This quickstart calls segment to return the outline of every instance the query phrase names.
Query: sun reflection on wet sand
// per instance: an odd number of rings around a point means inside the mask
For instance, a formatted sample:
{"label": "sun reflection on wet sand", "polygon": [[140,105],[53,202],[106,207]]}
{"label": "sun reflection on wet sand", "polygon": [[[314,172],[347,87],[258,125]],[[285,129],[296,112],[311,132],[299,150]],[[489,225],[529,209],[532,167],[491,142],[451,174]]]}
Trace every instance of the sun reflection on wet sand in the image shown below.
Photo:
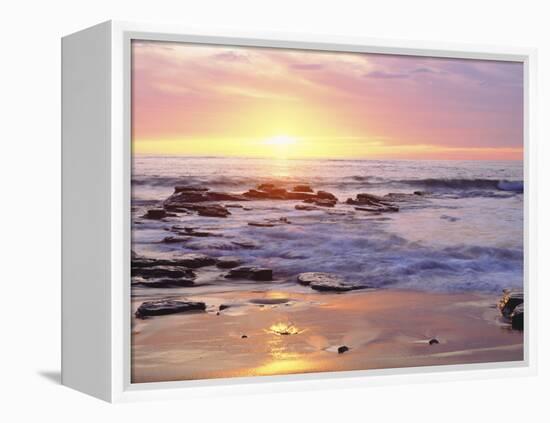
{"label": "sun reflection on wet sand", "polygon": [[[312,369],[312,361],[305,359],[305,354],[301,354],[293,351],[289,351],[286,339],[281,336],[276,336],[268,341],[268,347],[270,360],[256,368],[254,372],[259,375],[265,375],[282,374],[304,372]],[[280,322],[271,326],[267,332],[272,334],[281,335],[292,335],[302,333],[299,329],[290,323],[284,323]]]}
{"label": "sun reflection on wet sand", "polygon": [[298,334],[303,332],[303,330],[298,329],[296,326],[291,323],[278,322],[270,326],[268,332],[273,333],[277,335],[293,335]]}

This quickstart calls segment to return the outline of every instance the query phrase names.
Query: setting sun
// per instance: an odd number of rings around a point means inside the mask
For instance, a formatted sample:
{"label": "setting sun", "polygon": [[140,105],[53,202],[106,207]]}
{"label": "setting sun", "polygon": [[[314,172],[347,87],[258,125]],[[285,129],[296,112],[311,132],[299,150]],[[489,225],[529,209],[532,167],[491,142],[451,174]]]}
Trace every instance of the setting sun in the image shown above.
{"label": "setting sun", "polygon": [[267,145],[280,146],[286,146],[297,143],[296,142],[296,138],[286,135],[278,135],[266,139],[262,142]]}

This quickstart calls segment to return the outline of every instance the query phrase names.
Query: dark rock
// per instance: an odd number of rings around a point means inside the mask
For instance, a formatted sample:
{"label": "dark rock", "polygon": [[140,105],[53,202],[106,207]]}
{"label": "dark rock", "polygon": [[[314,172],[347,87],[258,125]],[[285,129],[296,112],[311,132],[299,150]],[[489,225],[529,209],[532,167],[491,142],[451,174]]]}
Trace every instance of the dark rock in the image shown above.
{"label": "dark rock", "polygon": [[221,304],[219,307],[219,311],[222,311],[231,307],[230,305],[225,304]]}
{"label": "dark rock", "polygon": [[269,191],[280,188],[278,187],[272,183],[264,183],[257,186],[257,188],[258,190],[263,191]]}
{"label": "dark rock", "polygon": [[190,239],[186,238],[173,236],[168,236],[164,238],[163,237],[162,243],[179,243],[188,241]]}
{"label": "dark rock", "polygon": [[250,190],[244,193],[243,196],[254,199],[270,199],[271,197],[269,193],[267,192],[250,189]]}
{"label": "dark rock", "polygon": [[232,244],[236,245],[242,248],[249,249],[251,249],[258,248],[258,244],[252,241],[243,240],[241,241],[232,241]]}
{"label": "dark rock", "polygon": [[333,194],[325,191],[317,191],[317,197],[321,199],[323,199],[332,200],[337,202],[339,200]]}
{"label": "dark rock", "polygon": [[264,221],[256,222],[248,222],[248,225],[252,226],[263,227],[272,227],[284,224],[291,224],[290,220],[286,217],[282,217],[278,219],[265,219]]}
{"label": "dark rock", "polygon": [[506,318],[510,318],[512,313],[516,307],[524,302],[523,291],[519,289],[514,289],[512,290],[508,289],[504,289],[502,297],[498,304],[498,307],[502,315]]}
{"label": "dark rock", "polygon": [[205,206],[197,207],[196,210],[200,216],[213,217],[222,217],[224,218],[231,214],[226,208],[220,205],[207,205],[209,206]]}
{"label": "dark rock", "polygon": [[160,265],[153,267],[132,267],[131,272],[132,276],[140,276],[144,278],[175,278],[194,279],[196,276],[192,270],[185,267],[172,266],[166,265]]}
{"label": "dark rock", "polygon": [[510,316],[511,320],[511,324],[513,329],[522,330],[524,329],[524,303],[517,305],[513,311]]}
{"label": "dark rock", "polygon": [[159,265],[165,264],[164,260],[160,260],[142,257],[133,257],[131,263],[132,268],[151,267],[153,267]]}
{"label": "dark rock", "polygon": [[400,208],[393,206],[382,206],[380,207],[355,207],[354,206],[355,210],[361,211],[374,212],[378,213],[385,212],[398,212]]}
{"label": "dark rock", "polygon": [[289,302],[289,298],[257,298],[255,299],[251,299],[249,302],[253,304],[261,305],[270,305],[285,304]]}
{"label": "dark rock", "polygon": [[244,206],[240,204],[236,204],[230,203],[232,204],[225,204],[225,207],[228,208],[239,208],[243,209],[244,207]]}
{"label": "dark rock", "polygon": [[419,196],[425,196],[430,194],[430,192],[422,191],[414,191],[413,194]]}
{"label": "dark rock", "polygon": [[183,205],[187,203],[195,203],[204,202],[208,201],[207,192],[193,191],[180,191],[173,194],[164,201],[164,206],[179,206]]}
{"label": "dark rock", "polygon": [[338,346],[337,352],[338,350],[338,354],[342,354],[348,351],[349,351],[349,347],[348,347],[344,345],[339,347]]}
{"label": "dark rock", "polygon": [[[136,274],[152,272],[161,272],[166,267],[175,267],[194,268],[211,265],[216,263],[215,259],[206,255],[198,253],[188,253],[173,259],[161,259],[143,258],[145,257],[137,258],[132,260],[132,273],[135,269]],[[150,271],[145,270],[143,271],[137,270],[141,268],[155,268]],[[160,275],[151,275],[151,277],[158,276],[171,276],[162,274]],[[193,272],[189,269],[182,269],[191,273]]]}
{"label": "dark rock", "polygon": [[355,207],[355,209],[360,211],[375,212],[398,212],[399,208],[386,199],[386,200],[382,197],[373,194],[363,193],[357,194],[357,195],[355,200],[350,198],[346,199],[346,203],[352,205],[361,206],[359,207]]}
{"label": "dark rock", "polygon": [[249,337],[248,336],[244,334],[241,336],[241,339],[245,339]]}
{"label": "dark rock", "polygon": [[241,259],[237,257],[226,256],[224,257],[219,257],[217,260],[216,266],[223,269],[229,269],[240,266],[242,263]]}
{"label": "dark rock", "polygon": [[435,338],[433,338],[428,341],[429,345],[439,344],[439,341]]}
{"label": "dark rock", "polygon": [[265,222],[248,222],[249,227],[250,226],[263,227],[272,227],[277,226],[273,223]]}
{"label": "dark rock", "polygon": [[212,192],[207,189],[183,189],[186,187],[176,187],[175,193],[173,194],[164,201],[164,207],[167,208],[181,207],[185,208],[189,208],[189,204],[205,202],[230,201],[248,201],[248,199],[242,195],[222,192]]}
{"label": "dark rock", "polygon": [[315,201],[314,199],[314,204],[318,206],[325,207],[333,207],[336,205],[336,201],[335,200],[327,199],[316,199]]}
{"label": "dark rock", "polygon": [[225,275],[225,278],[238,278],[249,279],[259,281],[271,281],[273,276],[272,274],[272,270],[267,268],[263,268],[250,266],[241,266],[236,268],[231,269],[228,274]]}
{"label": "dark rock", "polygon": [[208,192],[207,194],[206,192],[207,201],[249,201],[248,198],[244,197],[243,195],[220,192]]}
{"label": "dark rock", "polygon": [[211,232],[205,231],[201,231],[196,228],[192,227],[182,227],[177,225],[173,225],[170,230],[175,232],[179,235],[181,235],[187,237],[204,237],[217,236],[221,236],[221,235]]}
{"label": "dark rock", "polygon": [[209,188],[204,187],[186,186],[176,186],[174,191],[175,193],[184,192],[204,192],[209,191]]}
{"label": "dark rock", "polygon": [[316,194],[312,193],[300,192],[287,192],[285,196],[285,199],[290,200],[312,200],[318,198]]}
{"label": "dark rock", "polygon": [[168,213],[163,209],[151,209],[147,211],[147,213],[142,217],[146,219],[157,220],[158,220],[162,219],[166,217],[175,217],[176,215],[172,213]]}
{"label": "dark rock", "polygon": [[301,185],[297,185],[293,187],[293,191],[296,192],[302,192],[309,193],[313,193],[313,189],[308,185],[303,184]]}
{"label": "dark rock", "polygon": [[204,311],[207,305],[203,302],[178,301],[176,300],[164,299],[162,300],[148,301],[141,304],[134,315],[138,318],[145,318],[151,316],[165,315],[193,311]]}
{"label": "dark rock", "polygon": [[335,274],[320,272],[306,272],[298,275],[297,279],[300,284],[308,286],[315,290],[322,291],[330,291],[341,292],[364,288],[364,285],[352,284],[347,282],[341,277]]}
{"label": "dark rock", "polygon": [[177,262],[180,266],[184,266],[190,268],[197,268],[212,265],[216,263],[216,259],[215,259],[204,254],[196,253],[187,253],[174,259],[174,262]]}
{"label": "dark rock", "polygon": [[137,286],[149,288],[168,288],[185,287],[189,287],[194,285],[194,281],[192,279],[180,278],[166,278],[152,279],[136,278],[132,278],[132,286]]}
{"label": "dark rock", "polygon": [[[256,190],[252,189],[244,193],[243,196],[247,198],[258,199],[286,200],[288,194],[286,190],[282,188],[277,188],[267,189],[262,190]],[[269,184],[264,184],[259,186],[262,187],[265,185],[271,185]]]}
{"label": "dark rock", "polygon": [[301,204],[294,205],[296,210],[311,211],[318,210],[318,208],[314,206]]}
{"label": "dark rock", "polygon": [[357,202],[358,201],[364,203],[374,202],[375,203],[379,203],[384,201],[383,198],[377,195],[366,193],[360,193],[356,195]]}

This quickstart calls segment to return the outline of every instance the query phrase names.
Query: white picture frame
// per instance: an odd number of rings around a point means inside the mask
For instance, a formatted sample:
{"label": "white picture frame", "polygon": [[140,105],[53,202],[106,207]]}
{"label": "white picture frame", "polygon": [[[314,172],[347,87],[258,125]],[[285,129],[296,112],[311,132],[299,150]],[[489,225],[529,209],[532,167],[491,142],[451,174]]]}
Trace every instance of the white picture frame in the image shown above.
{"label": "white picture frame", "polygon": [[[63,163],[62,188],[62,384],[110,402],[243,393],[251,393],[361,386],[476,379],[492,377],[533,375],[536,371],[536,261],[535,244],[537,178],[535,169],[536,145],[535,135],[536,51],[531,49],[347,37],[324,35],[237,32],[110,21],[64,37],[62,41],[62,159]],[[260,377],[130,384],[130,178],[131,174],[130,123],[130,43],[132,39],[252,46],[458,58],[516,61],[524,63],[524,263],[524,288],[527,313],[524,335],[524,360],[520,362],[473,364]]]}

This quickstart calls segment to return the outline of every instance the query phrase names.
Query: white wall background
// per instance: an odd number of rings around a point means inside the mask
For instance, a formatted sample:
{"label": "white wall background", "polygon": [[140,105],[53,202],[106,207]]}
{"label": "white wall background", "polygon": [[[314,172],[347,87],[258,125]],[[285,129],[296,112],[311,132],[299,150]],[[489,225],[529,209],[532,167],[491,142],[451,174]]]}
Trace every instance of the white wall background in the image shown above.
{"label": "white wall background", "polygon": [[[548,229],[549,201],[546,181],[550,180],[548,148],[550,97],[550,10],[546,1],[468,0],[337,1],[259,0],[177,0],[14,1],[2,3],[0,50],[0,146],[1,200],[0,345],[0,412],[4,421],[22,421],[30,418],[61,422],[168,421],[321,421],[424,421],[464,422],[469,421],[549,421],[548,395],[550,384],[548,306]],[[539,350],[540,364],[538,377],[345,390],[218,398],[200,400],[111,406],[58,385],[60,345],[60,36],[109,19],[178,23],[191,26],[320,33],[405,39],[448,41],[535,47],[539,48],[539,166],[540,170],[539,223]]]}

